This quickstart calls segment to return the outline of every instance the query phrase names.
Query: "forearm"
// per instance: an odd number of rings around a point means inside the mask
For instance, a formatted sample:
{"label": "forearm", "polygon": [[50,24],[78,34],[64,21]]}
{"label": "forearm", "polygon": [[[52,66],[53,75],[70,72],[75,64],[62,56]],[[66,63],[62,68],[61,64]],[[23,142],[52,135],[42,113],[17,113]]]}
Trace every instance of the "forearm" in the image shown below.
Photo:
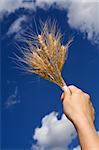
{"label": "forearm", "polygon": [[99,137],[94,127],[94,125],[89,122],[87,121],[89,120],[83,120],[85,121],[78,123],[80,124],[76,126],[76,129],[79,137],[81,148],[83,150],[99,150]]}
{"label": "forearm", "polygon": [[90,97],[87,93],[85,93],[81,90],[74,86],[69,86],[67,90],[65,92],[63,97],[62,98],[63,102],[64,110],[65,115],[72,121],[77,131],[79,137],[81,148],[83,150],[99,150],[99,136],[98,136],[93,123],[94,121],[95,115],[93,106],[91,102]]}

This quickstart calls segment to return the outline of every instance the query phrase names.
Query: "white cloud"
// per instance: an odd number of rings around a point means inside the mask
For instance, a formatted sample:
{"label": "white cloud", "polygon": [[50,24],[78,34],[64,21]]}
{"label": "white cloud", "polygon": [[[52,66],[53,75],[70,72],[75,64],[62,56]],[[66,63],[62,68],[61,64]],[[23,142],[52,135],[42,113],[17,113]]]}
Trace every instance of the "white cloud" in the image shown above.
{"label": "white cloud", "polygon": [[66,115],[62,115],[61,119],[58,119],[57,116],[58,114],[55,112],[53,112],[48,115],[47,115],[42,119],[42,123],[41,127],[36,128],[35,131],[34,136],[33,134],[33,139],[37,141],[35,145],[32,145],[32,150],[68,150],[68,147],[69,145],[76,136],[76,131],[73,125],[65,116]]}
{"label": "white cloud", "polygon": [[82,34],[83,32],[85,36],[86,34],[87,39],[93,41],[91,42],[98,43],[99,41],[99,1],[97,0],[69,0],[71,1],[65,0],[58,0],[60,1],[54,0],[36,0],[36,5],[40,7],[45,7],[45,4],[52,5],[54,3],[56,3],[58,7],[62,9],[63,8],[67,10],[69,12],[67,13],[68,19],[68,23],[70,26],[70,27],[82,32]]}
{"label": "white cloud", "polygon": [[[77,134],[75,129],[72,123],[68,120],[64,114],[62,115],[60,119],[57,118],[58,114],[57,112],[53,112],[49,114],[42,118],[41,125],[41,127],[37,127],[35,130],[34,134],[33,135],[33,140],[36,140],[36,144],[35,145],[33,144],[31,148],[31,150],[70,150],[69,147],[70,144],[72,144],[72,141],[75,137],[76,139]],[[78,145],[71,150],[81,150],[80,145]],[[99,131],[96,132],[99,134]]]}
{"label": "white cloud", "polygon": [[5,103],[5,108],[8,108],[19,103],[20,103],[20,97],[18,93],[18,87],[16,86],[13,94],[9,95]]}
{"label": "white cloud", "polygon": [[35,2],[32,0],[1,0],[0,3],[0,12],[2,12],[0,16],[4,14],[4,12],[8,12],[9,13],[13,12],[17,9],[22,8],[22,7],[28,9],[35,10],[37,6],[44,9],[45,9],[49,8],[45,6],[50,6],[54,4],[56,4],[58,9],[65,9],[67,12],[68,19],[68,23],[70,26],[70,27],[75,29],[85,34],[83,35],[88,38],[87,39],[95,43],[98,43],[99,41],[99,1],[97,0],[68,0],[70,1],[66,0],[35,0]]}
{"label": "white cloud", "polygon": [[13,22],[8,30],[7,34],[9,35],[14,33],[18,33],[22,28],[22,22],[26,21],[27,19],[27,17],[25,16],[23,16],[19,17],[16,21],[15,19],[14,24]]}
{"label": "white cloud", "polygon": [[70,26],[71,27],[77,29],[75,30],[80,30],[81,32],[86,34],[88,40],[89,40],[93,41],[97,43],[99,40],[99,4],[98,0],[96,3],[94,0],[81,0],[80,2],[76,2],[72,0],[71,1],[71,2],[68,8],[68,22]]}
{"label": "white cloud", "polygon": [[60,8],[65,8],[66,9],[67,8],[69,3],[68,0],[57,0],[59,1],[55,0],[36,0],[35,6],[39,6],[38,7],[46,9],[46,6],[50,6],[54,4],[55,4]]}
{"label": "white cloud", "polygon": [[73,150],[81,150],[80,146],[76,146],[78,147],[73,148]]}
{"label": "white cloud", "polygon": [[22,8],[29,8],[33,9],[34,7],[33,6],[33,2],[28,0],[27,1],[23,0],[0,0],[0,11],[7,11],[8,13],[13,12],[17,9]]}

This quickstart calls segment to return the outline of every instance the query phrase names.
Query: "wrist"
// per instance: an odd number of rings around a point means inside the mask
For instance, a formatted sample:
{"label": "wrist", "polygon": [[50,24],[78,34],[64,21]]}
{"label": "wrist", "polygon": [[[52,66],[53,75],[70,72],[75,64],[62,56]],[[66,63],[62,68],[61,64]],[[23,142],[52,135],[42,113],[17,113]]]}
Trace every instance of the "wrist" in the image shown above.
{"label": "wrist", "polygon": [[98,150],[99,146],[99,137],[94,126],[93,122],[90,122],[87,118],[83,118],[83,120],[82,118],[80,122],[80,119],[78,123],[76,122],[75,126],[77,131],[80,142],[80,143],[82,150],[95,150],[93,149]]}
{"label": "wrist", "polygon": [[88,135],[91,133],[94,133],[92,134],[97,135],[94,125],[93,121],[87,118],[82,116],[83,117],[80,117],[77,121],[77,118],[74,124],[76,129],[78,133],[79,135],[79,133],[82,134],[87,134],[85,135],[89,134]]}
{"label": "wrist", "polygon": [[77,128],[85,126],[89,126],[87,125],[91,126],[95,126],[94,125],[93,121],[91,117],[83,114],[76,114],[75,116],[74,114],[72,121],[73,119],[73,122],[76,127]]}

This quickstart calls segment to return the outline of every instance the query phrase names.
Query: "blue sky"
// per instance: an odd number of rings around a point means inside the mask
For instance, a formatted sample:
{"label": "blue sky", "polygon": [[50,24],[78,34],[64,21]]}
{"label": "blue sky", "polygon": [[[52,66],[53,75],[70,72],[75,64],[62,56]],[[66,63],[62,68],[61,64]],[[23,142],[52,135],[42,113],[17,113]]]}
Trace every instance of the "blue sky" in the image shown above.
{"label": "blue sky", "polygon": [[[40,19],[44,21],[49,18],[56,20],[64,36],[63,43],[67,42],[70,37],[74,36],[74,41],[69,49],[68,58],[65,64],[63,69],[62,74],[67,84],[69,85],[73,84],[80,88],[91,96],[92,102],[95,108],[96,114],[95,125],[98,132],[99,130],[99,73],[98,69],[99,63],[99,47],[98,43],[99,39],[99,30],[98,26],[99,14],[97,9],[99,4],[93,3],[88,3],[83,5],[81,2],[76,4],[76,7],[74,2],[69,3],[63,0],[55,3],[52,1],[43,1],[29,2],[25,2],[17,0],[14,4],[12,0],[8,1],[1,1],[0,11],[1,13],[0,17],[1,21],[1,89],[2,93],[1,97],[2,107],[1,114],[2,120],[1,118],[2,132],[1,137],[2,139],[1,144],[2,150],[30,150],[28,149],[39,150],[56,150],[57,146],[61,150],[70,150],[78,150],[79,142],[76,136],[76,132],[70,122],[63,117],[61,117],[63,113],[61,101],[60,102],[61,89],[54,84],[44,80],[37,76],[24,73],[17,69],[15,69],[15,64],[11,58],[15,56],[13,56],[13,52],[18,52],[15,46],[16,36],[21,30],[29,26],[35,31],[34,17],[37,24],[38,25]],[[57,135],[61,137],[62,141],[58,141]],[[77,14],[77,7],[82,13]],[[45,133],[51,129],[48,136]],[[59,130],[54,131],[57,126]],[[86,10],[87,14],[83,14]],[[92,17],[92,19],[90,15],[92,11]],[[55,143],[60,143],[60,146]],[[66,130],[66,135],[63,136],[65,133]],[[48,139],[54,139],[52,141]],[[66,123],[66,126],[63,125]],[[61,126],[57,125],[61,124]]]}

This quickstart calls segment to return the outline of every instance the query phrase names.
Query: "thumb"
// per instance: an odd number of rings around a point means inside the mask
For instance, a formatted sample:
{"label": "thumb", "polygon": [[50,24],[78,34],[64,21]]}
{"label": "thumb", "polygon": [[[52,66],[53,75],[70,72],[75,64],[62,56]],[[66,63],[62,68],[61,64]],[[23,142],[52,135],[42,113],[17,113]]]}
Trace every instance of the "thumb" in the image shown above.
{"label": "thumb", "polygon": [[66,100],[70,98],[71,94],[71,93],[68,87],[67,87],[62,90],[64,90],[64,94],[63,92],[61,97],[62,103],[66,98]]}

